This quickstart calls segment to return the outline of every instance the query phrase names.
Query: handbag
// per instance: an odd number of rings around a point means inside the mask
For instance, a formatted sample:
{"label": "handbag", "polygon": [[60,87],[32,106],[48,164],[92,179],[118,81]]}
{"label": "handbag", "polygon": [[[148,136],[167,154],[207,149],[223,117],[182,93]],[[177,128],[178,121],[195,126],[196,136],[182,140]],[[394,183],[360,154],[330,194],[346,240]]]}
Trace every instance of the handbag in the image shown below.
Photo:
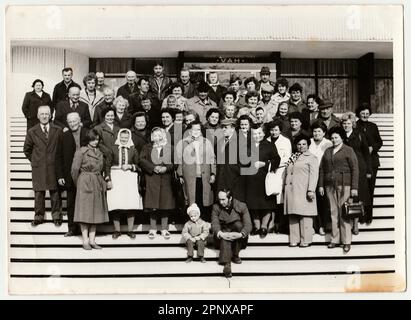
{"label": "handbag", "polygon": [[266,194],[267,196],[276,195],[280,194],[282,190],[283,184],[282,173],[277,170],[274,172],[271,171],[271,161],[269,164],[268,172],[265,179],[265,188]]}
{"label": "handbag", "polygon": [[356,218],[360,218],[364,216],[365,215],[364,206],[362,201],[359,201],[358,197],[354,198],[350,198],[345,202],[344,203],[342,207],[342,217],[346,220],[350,220]]}

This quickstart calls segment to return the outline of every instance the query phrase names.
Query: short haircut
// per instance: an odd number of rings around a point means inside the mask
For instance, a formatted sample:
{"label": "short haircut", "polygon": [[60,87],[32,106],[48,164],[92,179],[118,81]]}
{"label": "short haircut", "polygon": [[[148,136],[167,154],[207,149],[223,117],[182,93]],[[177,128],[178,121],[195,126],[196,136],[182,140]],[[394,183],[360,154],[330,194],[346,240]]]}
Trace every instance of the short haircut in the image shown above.
{"label": "short haircut", "polygon": [[289,87],[289,83],[288,80],[282,77],[281,77],[277,79],[275,85],[275,89],[276,93],[278,90],[278,86],[281,85],[286,87],[287,88]]}
{"label": "short haircut", "polygon": [[149,78],[145,76],[140,77],[137,81],[137,86],[141,86],[141,83],[144,79],[144,81],[149,82]]}
{"label": "short haircut", "polygon": [[134,126],[136,118],[142,117],[146,118],[145,119],[147,125],[149,121],[147,114],[143,111],[139,111],[135,113],[132,118],[132,123]]}
{"label": "short haircut", "polygon": [[73,73],[73,69],[70,67],[66,67],[62,69],[62,73],[66,72],[70,72],[69,71],[72,73]]}
{"label": "short haircut", "polygon": [[314,129],[318,129],[318,128],[322,130],[325,133],[327,133],[327,128],[325,124],[321,121],[315,121],[311,126],[311,130],[314,131]]}
{"label": "short haircut", "polygon": [[318,105],[321,105],[323,102],[323,100],[315,94],[309,94],[307,97],[307,103],[308,101],[308,100],[312,98]]}
{"label": "short haircut", "polygon": [[119,102],[123,102],[124,103],[126,108],[130,107],[129,106],[129,101],[121,96],[119,96],[115,98],[113,102],[113,105],[116,107]]}
{"label": "short haircut", "polygon": [[85,84],[89,81],[94,80],[97,85],[97,78],[95,74],[95,73],[92,72],[88,74],[83,78],[83,83],[85,87],[87,85]]}
{"label": "short haircut", "polygon": [[69,112],[66,117],[67,121],[69,117],[76,116],[81,122],[81,117],[79,113],[74,111],[75,112]]}
{"label": "short haircut", "polygon": [[302,86],[297,82],[295,83],[289,88],[289,92],[292,93],[290,92],[297,91],[302,92],[303,90]]}
{"label": "short haircut", "polygon": [[208,119],[213,113],[217,113],[220,117],[220,111],[216,108],[212,108],[208,110],[206,114],[206,118],[208,121]]}
{"label": "short haircut", "polygon": [[169,115],[171,116],[173,121],[175,120],[175,110],[171,108],[165,108],[161,110],[161,116],[165,113],[171,114]]}
{"label": "short haircut", "polygon": [[238,119],[237,122],[237,126],[240,127],[241,121],[246,120],[248,121],[251,126],[251,123],[254,123],[250,120],[252,119],[247,115],[243,114],[245,115],[241,115]]}
{"label": "short haircut", "polygon": [[265,112],[264,108],[262,106],[258,106],[256,109],[256,113],[257,112],[260,110],[263,110],[261,111]]}
{"label": "short haircut", "polygon": [[346,133],[342,127],[337,126],[335,127],[330,128],[328,133],[331,138],[332,134],[337,134],[341,137],[343,141],[346,140],[347,136]]}
{"label": "short haircut", "polygon": [[41,108],[48,108],[50,116],[51,116],[51,110],[50,106],[46,105],[40,105],[37,110],[37,114],[38,114]]}
{"label": "short haircut", "polygon": [[259,90],[260,85],[258,80],[254,77],[248,77],[244,82],[244,86],[247,87],[248,83],[253,82],[255,85],[255,90]]}
{"label": "short haircut", "polygon": [[180,75],[181,73],[182,72],[190,72],[189,68],[185,67],[183,67],[180,71]]}
{"label": "short haircut", "polygon": [[183,85],[181,83],[177,82],[173,82],[169,87],[169,92],[172,93],[172,91],[176,88],[180,88],[183,92]]}
{"label": "short haircut", "polygon": [[35,79],[32,84],[33,89],[36,83],[41,83],[42,87],[44,87],[44,82],[40,79]]}
{"label": "short haircut", "polygon": [[232,193],[230,189],[228,188],[223,188],[219,190],[218,193],[222,192],[226,194],[227,198],[232,198]]}
{"label": "short haircut", "polygon": [[360,118],[360,112],[365,110],[369,110],[370,116],[372,113],[372,109],[369,103],[365,102],[363,102],[356,110],[355,112],[358,118],[359,116]]}
{"label": "short haircut", "polygon": [[249,99],[252,97],[256,97],[258,102],[260,100],[260,96],[257,91],[250,91],[248,92],[247,93],[245,97],[245,102],[248,103]]}
{"label": "short haircut", "polygon": [[164,66],[164,64],[162,60],[156,60],[153,66],[153,68],[157,66],[165,67]]}
{"label": "short haircut", "polygon": [[352,123],[354,129],[356,126],[356,115],[352,112],[348,112],[344,113],[341,117],[341,123],[345,121],[350,120]]}
{"label": "short haircut", "polygon": [[240,77],[236,76],[231,76],[230,79],[229,83],[230,85],[238,81],[238,82],[240,86],[242,85],[242,81]]}
{"label": "short haircut", "polygon": [[191,110],[189,110],[185,113],[185,117],[188,115],[192,115],[196,118],[195,119],[199,121],[199,117],[198,113],[193,110],[189,109]]}
{"label": "short haircut", "polygon": [[111,111],[115,114],[114,115],[116,114],[116,110],[112,107],[108,107],[108,108],[103,109],[101,113],[102,118],[104,119],[107,113]]}
{"label": "short haircut", "polygon": [[303,122],[302,119],[302,114],[300,112],[296,111],[294,113],[293,111],[290,115],[289,113],[289,119],[291,122],[291,119],[298,119],[301,123]]}
{"label": "short haircut", "polygon": [[278,127],[281,133],[283,130],[283,122],[279,119],[275,119],[273,120],[268,123],[267,124],[267,130],[268,132],[272,129],[278,126]]}
{"label": "short haircut", "polygon": [[234,100],[236,100],[237,96],[236,92],[233,91],[233,90],[229,90],[225,92],[224,93],[222,96],[223,101],[224,101],[226,96],[228,95],[232,95]]}
{"label": "short haircut", "polygon": [[298,135],[294,137],[294,144],[297,145],[301,140],[305,140],[307,141],[307,145],[310,146],[311,142],[311,141],[310,137],[304,134],[298,134]]}
{"label": "short haircut", "polygon": [[203,130],[203,126],[201,122],[197,119],[187,125],[187,130],[193,129],[191,128],[195,125],[199,125],[202,132]]}
{"label": "short haircut", "polygon": [[89,130],[87,134],[87,141],[89,142],[94,141],[98,138],[101,139],[100,135],[97,130],[96,131],[93,127],[93,129]]}
{"label": "short haircut", "polygon": [[256,123],[252,122],[254,123],[251,123],[250,128],[252,130],[257,130],[261,128],[264,132],[264,125]]}
{"label": "short haircut", "polygon": [[201,81],[198,86],[197,91],[200,92],[208,92],[210,88],[210,87],[206,82],[202,81]]}

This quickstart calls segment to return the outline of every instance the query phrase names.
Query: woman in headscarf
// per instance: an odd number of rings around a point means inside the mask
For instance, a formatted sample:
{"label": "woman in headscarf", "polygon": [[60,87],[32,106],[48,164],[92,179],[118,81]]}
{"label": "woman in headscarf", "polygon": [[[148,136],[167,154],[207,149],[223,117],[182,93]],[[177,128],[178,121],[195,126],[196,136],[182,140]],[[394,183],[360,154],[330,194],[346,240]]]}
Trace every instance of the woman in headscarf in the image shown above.
{"label": "woman in headscarf", "polygon": [[139,191],[138,182],[140,168],[138,166],[139,157],[138,152],[133,144],[131,130],[123,128],[119,131],[115,145],[111,148],[107,163],[107,167],[106,171],[109,175],[113,187],[107,193],[108,210],[112,212],[114,227],[113,239],[117,239],[121,235],[120,226],[120,218],[123,213],[127,216],[127,220],[128,230],[127,235],[132,239],[136,238],[133,232],[134,222],[134,214],[131,210],[143,210],[142,198]]}
{"label": "woman in headscarf", "polygon": [[150,213],[150,230],[148,235],[150,239],[154,239],[157,231],[157,217],[160,216],[161,220],[161,234],[166,239],[170,239],[170,234],[168,230],[168,219],[170,212],[176,208],[176,203],[173,191],[172,185],[173,174],[175,167],[173,163],[173,147],[167,141],[167,137],[165,129],[156,127],[151,131],[151,142],[145,145],[141,152],[139,164],[145,174],[146,188],[144,200],[144,209]]}

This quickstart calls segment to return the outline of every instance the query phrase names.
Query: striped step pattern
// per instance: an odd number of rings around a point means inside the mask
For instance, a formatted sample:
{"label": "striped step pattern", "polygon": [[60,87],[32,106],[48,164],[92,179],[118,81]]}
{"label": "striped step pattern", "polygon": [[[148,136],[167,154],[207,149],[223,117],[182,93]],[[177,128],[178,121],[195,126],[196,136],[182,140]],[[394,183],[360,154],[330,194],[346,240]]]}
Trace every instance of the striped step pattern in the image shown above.
{"label": "striped step pattern", "polygon": [[[217,264],[218,251],[209,245],[204,253],[208,263],[203,264],[196,261],[187,264],[185,246],[181,237],[182,221],[170,225],[171,239],[165,240],[159,235],[151,241],[146,235],[149,227],[147,217],[141,212],[136,212],[135,240],[123,235],[114,241],[111,236],[114,227],[109,223],[98,227],[98,242],[104,249],[88,251],[81,250],[81,237],[63,238],[68,227],[65,215],[62,227],[56,227],[52,222],[50,212],[46,212],[46,223],[36,227],[29,225],[33,216],[34,194],[31,188],[31,166],[22,152],[26,131],[25,118],[11,116],[9,134],[9,226],[10,292],[15,293],[141,293],[196,292],[210,293],[299,291],[313,292],[330,291],[337,292],[361,290],[356,284],[359,280],[373,290],[400,290],[396,276],[396,213],[394,207],[394,132],[393,114],[374,114],[371,118],[379,127],[385,146],[380,150],[381,166],[377,176],[374,204],[374,222],[370,225],[360,225],[360,234],[354,237],[350,254],[344,254],[340,248],[331,250],[325,246],[331,236],[314,235],[313,245],[308,248],[288,248],[288,235],[269,234],[264,240],[254,236],[250,237],[247,249],[241,252],[242,264],[232,266],[233,278],[227,279],[222,276],[222,267]],[[46,196],[46,208],[50,209],[50,199]],[[65,193],[63,193],[63,207],[66,201]],[[375,288],[376,278],[380,285]],[[122,230],[126,231],[126,226],[122,226]]]}

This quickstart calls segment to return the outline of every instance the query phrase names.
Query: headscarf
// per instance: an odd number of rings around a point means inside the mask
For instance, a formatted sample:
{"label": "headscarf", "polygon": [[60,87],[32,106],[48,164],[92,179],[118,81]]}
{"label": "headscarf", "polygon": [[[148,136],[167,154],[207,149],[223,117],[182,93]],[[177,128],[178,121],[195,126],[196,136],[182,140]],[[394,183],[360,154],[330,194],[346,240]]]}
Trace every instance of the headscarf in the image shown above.
{"label": "headscarf", "polygon": [[[126,128],[124,128],[119,130],[116,141],[115,140],[115,145],[118,145],[118,148],[125,147],[129,149],[130,147],[134,146],[134,144],[132,140],[132,134],[130,130]],[[123,133],[126,132],[129,134],[129,138],[127,143],[124,145],[122,145],[120,141],[120,137],[121,133]]]}

